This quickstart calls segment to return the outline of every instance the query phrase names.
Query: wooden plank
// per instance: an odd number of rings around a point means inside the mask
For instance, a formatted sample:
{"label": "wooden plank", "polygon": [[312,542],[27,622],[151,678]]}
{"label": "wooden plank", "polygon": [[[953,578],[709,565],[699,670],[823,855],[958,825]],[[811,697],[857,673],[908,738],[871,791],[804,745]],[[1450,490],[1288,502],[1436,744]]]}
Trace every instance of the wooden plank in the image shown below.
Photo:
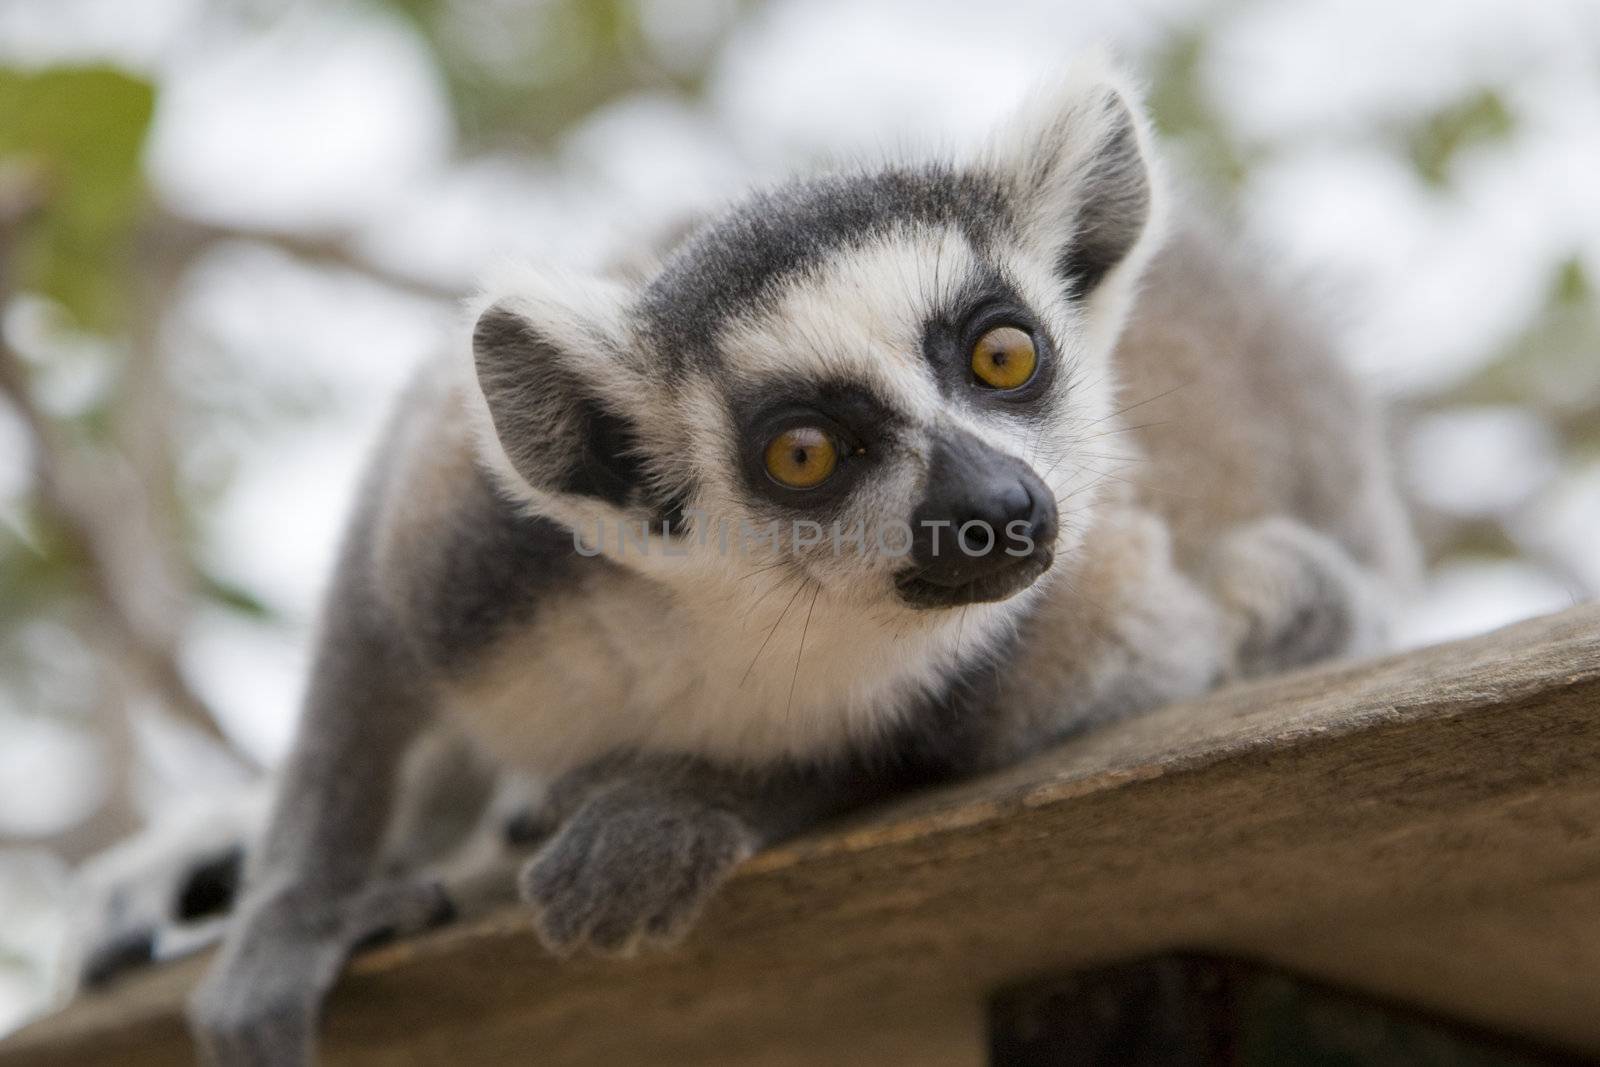
{"label": "wooden plank", "polygon": [[[1471,640],[1366,664],[1332,667],[1235,688],[1095,733],[1000,775],[914,798],[760,856],[736,877],[680,951],[622,962],[548,960],[514,908],[360,957],[332,1001],[327,1034],[328,1061],[355,1064],[534,1061],[544,1064],[884,1063],[977,1064],[984,1060],[983,1006],[990,991],[1035,976],[1185,948],[1251,958],[1492,1029],[1596,1053],[1600,1046],[1600,607],[1591,605]],[[43,1021],[0,1045],[0,1065],[172,1063],[179,1045],[178,1003],[198,964],[167,967]]]}

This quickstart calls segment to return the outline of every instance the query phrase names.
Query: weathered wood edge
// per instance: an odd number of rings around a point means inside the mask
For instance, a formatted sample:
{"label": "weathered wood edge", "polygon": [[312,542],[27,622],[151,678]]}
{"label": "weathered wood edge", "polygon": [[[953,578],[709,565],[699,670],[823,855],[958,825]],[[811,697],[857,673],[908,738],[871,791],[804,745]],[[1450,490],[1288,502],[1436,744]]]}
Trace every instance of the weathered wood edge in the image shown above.
{"label": "weathered wood edge", "polygon": [[1549,692],[1600,681],[1600,605],[1584,605],[1461,641],[1395,654],[1374,660],[1326,666],[1238,685],[1096,731],[1007,771],[881,808],[864,817],[763,854],[746,867],[747,874],[791,865],[822,854],[857,852],[921,838],[1152,779],[1212,766],[1245,756],[1331,740],[1384,725],[1456,717],[1514,705]]}
{"label": "weathered wood edge", "polygon": [[[1552,721],[1572,728],[1516,737],[1519,761],[1586,759],[1590,768],[1600,751],[1588,722],[1600,701],[1600,607],[1590,605],[1477,638],[1366,663],[1330,667],[1234,688],[1102,730],[1000,775],[908,800],[758,857],[729,887],[731,917],[712,914],[684,974],[715,975],[721,957],[748,957],[750,949],[717,940],[725,932],[763,928],[761,949],[796,966],[814,946],[785,943],[817,938],[817,923],[798,920],[786,934],[783,909],[762,905],[760,885],[774,881],[814,882],[835,891],[824,910],[834,915],[879,908],[883,873],[910,859],[1006,870],[1015,865],[1017,844],[1093,801],[1115,809],[1119,792],[1161,790],[1163,782],[1223,780],[1210,772],[1237,766],[1270,778],[1304,756],[1311,771],[1317,758],[1359,739],[1468,720],[1486,743],[1462,757],[1483,761],[1501,751],[1496,716],[1559,708]],[[371,994],[418,984],[435,991],[452,955],[469,961],[490,951],[528,968],[531,987],[561,997],[560,967],[571,968],[573,996],[626,998],[632,985],[678,981],[672,965],[640,961],[634,974],[591,963],[560,965],[538,961],[523,916],[510,910],[358,959],[350,986],[369,991],[349,1005],[335,1001],[334,1029],[363,1034],[370,1026],[343,1026],[344,1016],[384,1011],[386,1003]],[[88,998],[0,1043],[0,1063],[127,1062],[135,1050],[175,1052],[181,995],[197,968],[193,963],[161,969],[105,996]],[[1559,869],[1526,871],[1531,887],[1566,886],[1600,872],[1574,869],[1572,854],[1563,853]],[[983,971],[1019,977],[1031,960],[984,959]],[[1550,1025],[1534,1020],[1528,1031],[1593,1046],[1600,1034],[1552,1033]],[[1577,780],[1539,765],[1526,781],[1566,783]],[[949,973],[907,963],[921,981],[948,981]],[[969,919],[977,928],[1005,917],[975,908]],[[976,940],[1010,944],[1016,938],[980,929]],[[1548,734],[1561,751],[1532,751]],[[1369,908],[1373,886],[1364,884],[1358,897]],[[503,1001],[483,1004],[486,1011],[504,1011]],[[1592,985],[1595,973],[1571,977]],[[1128,944],[1127,951],[1147,951],[1147,944]],[[540,1011],[554,1011],[547,996]]]}

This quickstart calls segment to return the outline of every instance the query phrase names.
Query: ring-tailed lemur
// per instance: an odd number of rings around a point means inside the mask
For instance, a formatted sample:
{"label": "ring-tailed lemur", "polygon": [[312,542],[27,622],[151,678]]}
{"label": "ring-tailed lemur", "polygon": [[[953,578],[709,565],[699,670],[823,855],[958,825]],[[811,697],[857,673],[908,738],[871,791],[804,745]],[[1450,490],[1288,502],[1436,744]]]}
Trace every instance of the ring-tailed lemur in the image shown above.
{"label": "ring-tailed lemur", "polygon": [[411,748],[436,726],[459,732],[496,759],[550,783],[535,821],[542,840],[518,886],[550,950],[620,953],[678,938],[728,872],[759,848],[886,793],[1004,764],[1095,722],[1203,691],[1220,681],[1374,648],[1413,553],[1373,413],[1295,304],[1181,212],[1166,226],[1146,121],[1123,80],[1093,61],[1035,100],[996,141],[967,157],[831,173],[763,191],[691,230],[649,269],[599,278],[540,268],[511,272],[484,289],[461,358],[426,368],[400,403],[362,489],[332,588],[302,728],[224,945],[192,1003],[193,1029],[212,1063],[305,1063],[312,1055],[316,1010],[352,944],[376,928],[416,928],[448,903],[440,886],[383,860],[412,833],[393,829]]}

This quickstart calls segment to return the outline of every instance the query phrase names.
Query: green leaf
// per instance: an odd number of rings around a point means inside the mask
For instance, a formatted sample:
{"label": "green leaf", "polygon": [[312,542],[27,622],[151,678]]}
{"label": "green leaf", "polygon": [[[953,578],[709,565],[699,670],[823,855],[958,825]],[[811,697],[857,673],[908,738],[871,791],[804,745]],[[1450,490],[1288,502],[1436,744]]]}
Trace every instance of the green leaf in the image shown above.
{"label": "green leaf", "polygon": [[1551,294],[1551,305],[1557,307],[1577,307],[1588,303],[1593,297],[1593,287],[1587,276],[1582,260],[1574,256],[1563,263],[1558,270]]}
{"label": "green leaf", "polygon": [[389,9],[407,19],[433,51],[448,89],[461,131],[469,148],[500,147],[526,151],[547,149],[566,129],[605,105],[643,87],[693,97],[703,89],[704,69],[682,70],[663,64],[649,51],[636,0],[512,0],[487,6],[474,0],[381,0]]}
{"label": "green leaf", "polygon": [[1527,406],[1560,422],[1600,404],[1600,361],[1594,357],[1600,350],[1600,307],[1581,259],[1575,255],[1554,267],[1545,300],[1532,312],[1526,325],[1473,375],[1438,398],[1440,404],[1507,404]]}
{"label": "green leaf", "polygon": [[1224,115],[1210,100],[1204,83],[1203,72],[1209,41],[1207,26],[1197,25],[1175,31],[1147,62],[1152,80],[1147,97],[1154,125],[1166,140],[1179,148],[1193,174],[1221,196],[1236,194],[1252,166],[1264,156],[1264,146],[1245,146],[1234,136]]}
{"label": "green leaf", "polygon": [[154,104],[154,91],[149,82],[106,67],[56,67],[30,72],[0,67],[0,180],[41,182],[44,201],[42,213],[24,232],[11,266],[21,286],[43,293],[61,303],[85,328],[108,329],[125,314],[125,289],[134,272],[131,257],[132,234],[146,195],[140,159]]}
{"label": "green leaf", "polygon": [[13,616],[24,617],[55,599],[71,593],[78,582],[80,561],[57,530],[28,507],[23,507],[0,528],[0,605],[6,610],[0,613],[0,620]]}
{"label": "green leaf", "polygon": [[1408,154],[1419,176],[1430,186],[1441,188],[1448,184],[1452,165],[1465,149],[1506,139],[1515,127],[1513,115],[1495,91],[1484,89],[1433,115],[1407,137]]}

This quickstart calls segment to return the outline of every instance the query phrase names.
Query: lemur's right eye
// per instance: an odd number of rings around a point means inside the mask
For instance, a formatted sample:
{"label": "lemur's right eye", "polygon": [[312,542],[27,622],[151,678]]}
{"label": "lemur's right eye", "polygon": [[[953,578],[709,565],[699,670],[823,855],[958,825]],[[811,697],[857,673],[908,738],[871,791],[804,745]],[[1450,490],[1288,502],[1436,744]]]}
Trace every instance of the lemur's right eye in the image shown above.
{"label": "lemur's right eye", "polygon": [[1032,338],[1027,332],[1012,326],[1000,326],[987,331],[974,345],[971,356],[971,368],[976,378],[985,386],[999,390],[1013,390],[1025,385],[1032,379],[1039,359]]}
{"label": "lemur's right eye", "polygon": [[820,428],[803,426],[789,429],[779,434],[770,441],[764,452],[765,467],[770,477],[779,484],[792,489],[810,489],[820,485],[830,477],[837,465],[838,451],[833,439]]}

